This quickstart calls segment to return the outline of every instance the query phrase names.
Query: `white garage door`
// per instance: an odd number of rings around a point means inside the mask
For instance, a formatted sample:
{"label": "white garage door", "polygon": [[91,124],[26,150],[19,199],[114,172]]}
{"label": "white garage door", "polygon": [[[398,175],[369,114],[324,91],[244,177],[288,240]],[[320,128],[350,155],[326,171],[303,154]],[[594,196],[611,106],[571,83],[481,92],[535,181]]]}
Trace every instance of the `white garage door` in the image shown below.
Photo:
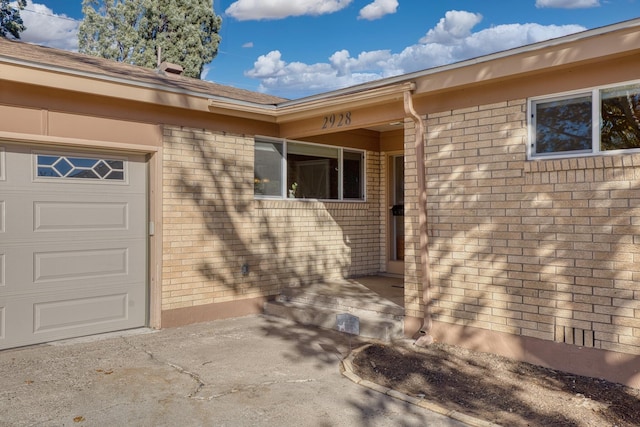
{"label": "white garage door", "polygon": [[146,166],[144,156],[89,152],[72,152],[50,148],[11,145],[0,142],[0,349],[143,326],[146,322],[146,199]]}

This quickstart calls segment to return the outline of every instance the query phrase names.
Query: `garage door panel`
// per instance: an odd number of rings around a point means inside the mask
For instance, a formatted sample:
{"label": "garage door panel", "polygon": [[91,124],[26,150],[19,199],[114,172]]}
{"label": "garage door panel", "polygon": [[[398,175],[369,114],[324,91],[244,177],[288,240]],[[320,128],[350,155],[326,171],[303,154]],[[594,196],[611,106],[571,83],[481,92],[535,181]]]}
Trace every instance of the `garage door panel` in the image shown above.
{"label": "garage door panel", "polygon": [[118,248],[43,252],[34,252],[34,283],[41,283],[64,280],[73,280],[104,277],[118,275],[127,275],[129,262],[129,251],[127,247]]}
{"label": "garage door panel", "polygon": [[[112,195],[107,193],[91,194],[77,194],[60,196],[49,194],[43,195],[24,193],[5,194],[0,202],[0,233],[3,242],[38,239],[42,240],[73,239],[115,239],[134,236],[141,238],[146,235],[145,222],[146,203],[142,197],[132,196]],[[114,201],[104,201],[116,198],[120,200]]]}
{"label": "garage door panel", "polygon": [[[59,237],[66,238],[94,238],[142,237],[146,236],[145,220],[146,206],[145,199],[140,196],[123,195],[119,194],[113,195],[103,192],[98,194],[82,194],[73,199],[40,195],[32,200],[30,208],[32,217],[31,230],[43,238]],[[109,201],[104,200],[117,199]]]}
{"label": "garage door panel", "polygon": [[0,305],[0,343],[1,343],[6,339],[5,334],[5,328],[6,324],[5,319],[5,306],[1,304]]}
{"label": "garage door panel", "polygon": [[144,325],[145,319],[144,298],[135,302],[136,296],[131,294],[127,288],[116,287],[108,291],[102,290],[93,290],[80,297],[75,293],[68,292],[44,294],[28,298],[20,297],[4,299],[0,297],[0,307],[3,307],[5,333],[0,340],[0,348],[7,348],[36,343],[132,328]]}
{"label": "garage door panel", "polygon": [[5,227],[6,219],[6,203],[4,199],[0,199],[0,235],[4,235],[6,232],[6,225]]}
{"label": "garage door panel", "polygon": [[32,207],[29,199],[30,195],[27,191],[19,193],[5,191],[0,185],[0,191],[2,191],[2,202],[4,209],[3,217],[4,221],[4,230],[2,234],[2,238],[0,245],[7,244],[16,239],[24,239],[29,238],[26,233],[32,232]]}
{"label": "garage door panel", "polygon": [[69,201],[63,202],[57,201],[53,202],[38,201],[34,202],[34,231],[76,231],[121,230],[126,230],[128,226],[128,202],[114,202],[110,203],[98,202],[75,202]]}
{"label": "garage door panel", "polygon": [[4,252],[0,249],[0,288],[6,288],[6,256]]}
{"label": "garage door panel", "polygon": [[63,247],[57,242],[44,242],[38,245],[26,244],[13,245],[9,248],[4,248],[0,244],[0,253],[4,253],[3,257],[5,269],[3,294],[7,296],[71,289],[81,292],[91,287],[98,288],[125,285],[134,287],[133,283],[144,282],[146,274],[145,242],[138,239],[127,239],[125,240],[95,242],[79,241],[70,246],[67,242]]}
{"label": "garage door panel", "polygon": [[52,301],[48,300],[44,302],[33,304],[34,320],[34,334],[40,334],[55,331],[67,330],[94,324],[118,321],[126,321],[129,315],[128,304],[128,293],[123,293]]}
{"label": "garage door panel", "polygon": [[[145,186],[139,182],[144,179],[145,170],[140,170],[135,167],[130,167],[132,163],[145,163],[145,155],[129,153],[123,154],[83,150],[63,149],[24,145],[6,144],[0,143],[0,162],[4,151],[4,168],[0,169],[0,173],[4,172],[4,176],[15,183],[22,182],[29,182],[35,179],[43,181],[80,183],[84,185],[92,185],[102,182],[106,182],[110,184],[131,184],[141,188]],[[118,178],[113,175],[109,176],[108,170],[114,167],[118,169],[123,173],[118,173]],[[122,165],[115,166],[114,161]],[[60,177],[63,179],[51,179]]]}

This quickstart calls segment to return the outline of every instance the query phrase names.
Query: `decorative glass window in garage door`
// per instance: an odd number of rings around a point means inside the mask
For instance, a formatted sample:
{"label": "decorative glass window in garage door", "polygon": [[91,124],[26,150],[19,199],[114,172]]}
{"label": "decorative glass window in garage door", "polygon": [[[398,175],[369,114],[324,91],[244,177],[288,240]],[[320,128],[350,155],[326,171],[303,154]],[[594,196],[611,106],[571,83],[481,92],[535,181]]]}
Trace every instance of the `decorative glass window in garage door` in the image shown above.
{"label": "decorative glass window in garage door", "polygon": [[36,154],[37,177],[52,178],[75,179],[107,180],[112,181],[125,181],[125,161],[116,159],[110,159],[87,157],[69,156],[42,154]]}

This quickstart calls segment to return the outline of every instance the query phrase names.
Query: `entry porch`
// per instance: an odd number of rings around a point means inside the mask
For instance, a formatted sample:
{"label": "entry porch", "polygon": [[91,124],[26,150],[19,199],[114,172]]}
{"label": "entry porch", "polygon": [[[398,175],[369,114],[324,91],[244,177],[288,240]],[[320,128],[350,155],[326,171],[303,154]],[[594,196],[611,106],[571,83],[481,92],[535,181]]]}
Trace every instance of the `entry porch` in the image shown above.
{"label": "entry porch", "polygon": [[347,329],[354,333],[353,322],[355,322],[359,336],[389,341],[404,338],[404,278],[376,275],[313,284],[302,287],[290,287],[283,289],[274,301],[266,302],[264,310],[265,314],[290,319],[302,324],[313,325],[327,329],[342,329],[345,325],[339,325],[338,316],[346,314],[356,317]]}

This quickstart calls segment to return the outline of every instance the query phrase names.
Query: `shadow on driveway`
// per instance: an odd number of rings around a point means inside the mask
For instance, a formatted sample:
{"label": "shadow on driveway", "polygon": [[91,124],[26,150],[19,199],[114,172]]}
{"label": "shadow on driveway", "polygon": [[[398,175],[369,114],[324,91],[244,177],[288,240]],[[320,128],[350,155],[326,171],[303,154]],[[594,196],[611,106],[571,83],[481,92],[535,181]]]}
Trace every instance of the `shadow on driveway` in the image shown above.
{"label": "shadow on driveway", "polygon": [[464,426],[458,422],[359,386],[339,374],[340,359],[358,344],[356,339],[336,332],[301,326],[282,319],[259,316],[250,316],[152,332],[136,331],[2,351],[0,355],[0,426],[7,426],[285,426]]}

